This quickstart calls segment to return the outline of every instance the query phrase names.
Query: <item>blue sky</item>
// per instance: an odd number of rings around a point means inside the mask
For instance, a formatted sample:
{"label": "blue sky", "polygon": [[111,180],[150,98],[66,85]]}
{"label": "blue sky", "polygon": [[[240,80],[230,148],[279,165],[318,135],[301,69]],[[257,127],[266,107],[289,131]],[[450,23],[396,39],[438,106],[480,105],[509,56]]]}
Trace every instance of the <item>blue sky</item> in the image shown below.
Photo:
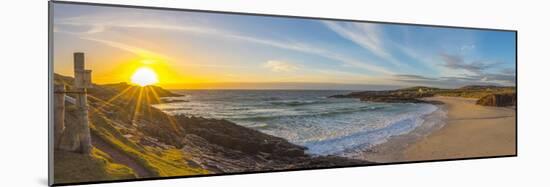
{"label": "blue sky", "polygon": [[161,83],[169,87],[185,87],[191,85],[210,85],[209,88],[240,88],[236,82],[263,88],[284,88],[290,84],[296,87],[319,89],[327,88],[358,89],[416,86],[456,87],[473,84],[515,85],[515,33],[511,32],[369,23],[238,15],[175,11],[55,4],[54,9],[54,72],[71,75],[71,53],[77,51],[86,52],[89,66],[94,72],[94,81],[99,83],[120,82],[125,81],[127,76],[122,74],[119,65],[131,60],[145,64],[157,63],[161,75],[166,77]]}

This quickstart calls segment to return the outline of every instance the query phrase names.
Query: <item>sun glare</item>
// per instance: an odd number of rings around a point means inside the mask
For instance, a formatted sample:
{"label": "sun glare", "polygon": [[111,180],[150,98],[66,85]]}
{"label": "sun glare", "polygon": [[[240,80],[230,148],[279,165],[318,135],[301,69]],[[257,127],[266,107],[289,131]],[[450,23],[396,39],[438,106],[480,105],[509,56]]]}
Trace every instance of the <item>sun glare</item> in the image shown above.
{"label": "sun glare", "polygon": [[158,83],[158,80],[157,75],[153,69],[145,67],[141,67],[135,71],[131,77],[131,82],[135,84],[139,85],[143,87],[144,86],[152,85]]}

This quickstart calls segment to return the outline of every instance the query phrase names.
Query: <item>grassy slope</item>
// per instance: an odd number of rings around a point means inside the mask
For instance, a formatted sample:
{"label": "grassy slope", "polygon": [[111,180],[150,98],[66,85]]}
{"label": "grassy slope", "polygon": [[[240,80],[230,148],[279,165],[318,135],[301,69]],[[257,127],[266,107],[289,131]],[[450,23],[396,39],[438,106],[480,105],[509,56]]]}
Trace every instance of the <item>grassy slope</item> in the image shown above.
{"label": "grassy slope", "polygon": [[201,168],[195,168],[187,165],[184,158],[185,158],[184,154],[177,148],[169,149],[157,148],[149,146],[140,146],[122,136],[118,129],[115,128],[114,122],[103,116],[93,116],[91,128],[94,133],[113,146],[124,152],[148,169],[157,176],[193,175],[201,174],[205,174],[208,172]]}
{"label": "grassy slope", "polygon": [[[191,175],[206,174],[208,171],[199,167],[194,167],[187,165],[186,158],[183,152],[175,148],[163,148],[140,145],[122,136],[121,129],[115,127],[115,123],[123,124],[132,126],[125,120],[121,120],[117,118],[126,118],[119,115],[108,117],[104,115],[96,113],[90,113],[90,128],[93,133],[114,147],[120,150],[147,169],[155,176],[172,176]],[[108,154],[98,149],[94,149],[93,155],[84,155],[68,152],[56,151],[54,164],[55,170],[55,183],[61,183],[122,179],[135,178],[136,174],[128,167],[121,164],[114,163]],[[104,99],[112,97],[116,94],[118,90],[108,87],[103,87],[99,85],[95,85],[93,92],[97,93],[106,94],[101,96],[95,95]],[[61,84],[72,85],[72,78],[68,77],[64,77],[56,75],[55,84]],[[73,108],[69,104],[66,108],[69,114],[65,116],[70,118]],[[91,106],[96,105],[93,100],[89,100]],[[66,123],[75,122],[70,120],[66,119]]]}
{"label": "grassy slope", "polygon": [[54,157],[55,160],[54,165],[54,178],[56,183],[67,183],[87,181],[103,180],[131,179],[136,177],[132,169],[120,164],[113,163],[109,155],[94,147],[92,154],[88,155],[62,151],[56,151]]}
{"label": "grassy slope", "polygon": [[465,89],[461,88],[457,89],[445,89],[437,90],[433,91],[434,94],[442,96],[460,97],[473,98],[479,99],[485,96],[493,94],[514,93],[516,92],[515,87],[499,87],[497,88],[493,88],[471,89]]}

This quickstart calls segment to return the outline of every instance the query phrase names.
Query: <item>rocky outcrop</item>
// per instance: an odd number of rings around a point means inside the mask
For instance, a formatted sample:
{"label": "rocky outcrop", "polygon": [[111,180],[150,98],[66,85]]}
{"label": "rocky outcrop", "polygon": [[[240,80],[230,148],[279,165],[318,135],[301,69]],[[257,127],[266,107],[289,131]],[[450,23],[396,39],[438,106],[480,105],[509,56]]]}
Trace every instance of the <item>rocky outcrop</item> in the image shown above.
{"label": "rocky outcrop", "polygon": [[335,95],[329,97],[336,98],[357,98],[363,101],[375,102],[396,103],[424,103],[437,104],[441,104],[440,102],[423,100],[420,98],[434,96],[434,94],[423,90],[422,87],[418,89],[407,89],[387,91],[373,91],[355,92],[345,95]]}
{"label": "rocky outcrop", "polygon": [[253,129],[247,128],[225,120],[209,119],[179,115],[175,118],[186,132],[199,136],[205,139],[209,142],[223,147],[249,154],[257,154],[261,152],[268,153],[272,155],[293,157],[305,156],[304,152],[305,148],[292,144],[285,140],[280,138],[265,134]]}
{"label": "rocky outcrop", "polygon": [[210,119],[199,117],[190,117],[183,115],[173,116],[173,117],[180,130],[184,132],[182,135],[176,135],[168,130],[167,131],[154,125],[149,125],[142,127],[145,132],[158,139],[180,148],[195,158],[195,163],[205,168],[214,173],[222,173],[276,170],[308,168],[321,168],[337,166],[366,165],[373,163],[362,160],[358,160],[335,156],[314,156],[306,153],[306,148],[298,145],[293,144],[284,139],[266,134],[259,131],[241,126],[226,120]]}
{"label": "rocky outcrop", "polygon": [[512,106],[516,106],[517,101],[516,100],[516,94],[514,93],[504,93],[502,94],[491,94],[484,97],[483,97],[476,102],[476,104],[484,106],[492,106],[501,107]]}

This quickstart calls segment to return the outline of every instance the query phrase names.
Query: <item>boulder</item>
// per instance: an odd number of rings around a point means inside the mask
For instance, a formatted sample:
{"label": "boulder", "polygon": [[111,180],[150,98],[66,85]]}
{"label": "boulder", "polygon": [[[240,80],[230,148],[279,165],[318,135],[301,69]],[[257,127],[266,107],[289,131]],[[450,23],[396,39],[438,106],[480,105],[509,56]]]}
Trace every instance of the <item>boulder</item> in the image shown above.
{"label": "boulder", "polygon": [[516,106],[516,94],[514,93],[503,93],[499,94],[491,94],[483,97],[476,102],[476,104],[484,106],[494,106],[499,107],[512,106]]}

